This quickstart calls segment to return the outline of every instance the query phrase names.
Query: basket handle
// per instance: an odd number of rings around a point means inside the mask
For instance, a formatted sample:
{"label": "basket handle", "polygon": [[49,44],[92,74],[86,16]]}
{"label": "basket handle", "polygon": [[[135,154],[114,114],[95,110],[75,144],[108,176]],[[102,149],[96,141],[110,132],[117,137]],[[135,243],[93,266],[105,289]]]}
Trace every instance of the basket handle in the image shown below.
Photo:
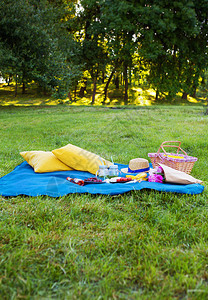
{"label": "basket handle", "polygon": [[[167,155],[167,153],[164,148],[165,147],[172,147],[177,148],[177,153],[178,155],[179,151],[182,151],[187,157],[187,153],[180,147],[181,143],[180,141],[166,141],[162,143],[157,153],[158,155],[161,149],[162,149],[165,154]],[[169,143],[178,143],[178,145],[169,145]]]}
{"label": "basket handle", "polygon": [[[158,156],[162,162],[163,163],[165,164],[165,161],[162,155],[159,153]],[[155,164],[155,161],[154,162]]]}

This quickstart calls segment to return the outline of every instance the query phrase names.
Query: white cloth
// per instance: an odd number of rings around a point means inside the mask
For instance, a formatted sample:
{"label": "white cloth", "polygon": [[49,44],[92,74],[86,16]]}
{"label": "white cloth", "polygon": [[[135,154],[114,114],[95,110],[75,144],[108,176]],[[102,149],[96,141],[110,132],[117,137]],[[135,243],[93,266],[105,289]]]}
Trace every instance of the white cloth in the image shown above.
{"label": "white cloth", "polygon": [[202,183],[202,181],[195,178],[188,174],[187,174],[184,172],[176,170],[163,164],[159,163],[159,164],[163,169],[166,183],[167,182],[172,183],[183,184],[187,184]]}

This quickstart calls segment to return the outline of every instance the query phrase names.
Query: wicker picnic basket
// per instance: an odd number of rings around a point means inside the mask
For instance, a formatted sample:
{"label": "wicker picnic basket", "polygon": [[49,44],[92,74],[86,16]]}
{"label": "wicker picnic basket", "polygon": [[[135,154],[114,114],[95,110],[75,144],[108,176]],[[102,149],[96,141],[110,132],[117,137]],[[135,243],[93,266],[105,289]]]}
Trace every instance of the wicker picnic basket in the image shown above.
{"label": "wicker picnic basket", "polygon": [[[161,145],[159,149],[156,153],[148,153],[148,158],[149,156],[154,169],[159,163],[160,163],[180,171],[190,174],[194,164],[197,160],[197,158],[196,157],[188,156],[186,152],[180,147],[182,142],[178,141],[166,141],[161,144]],[[170,153],[165,151],[164,147],[172,147],[177,148],[177,152],[175,153]],[[173,145],[177,143],[179,145]],[[163,150],[163,153],[159,151]],[[183,153],[178,153],[181,151]]]}

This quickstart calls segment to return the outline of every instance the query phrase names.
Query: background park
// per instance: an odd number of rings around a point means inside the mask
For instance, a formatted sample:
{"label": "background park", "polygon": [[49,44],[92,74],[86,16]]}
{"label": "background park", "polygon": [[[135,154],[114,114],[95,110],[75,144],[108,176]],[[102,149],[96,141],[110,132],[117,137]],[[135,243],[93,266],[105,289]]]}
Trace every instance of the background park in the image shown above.
{"label": "background park", "polygon": [[208,206],[207,202],[208,172],[208,95],[207,48],[208,18],[208,2],[204,0],[159,1],[131,0],[47,0],[1,0],[0,8],[0,177],[6,175],[22,162],[21,151],[37,150],[50,151],[70,143],[118,163],[128,164],[130,159],[138,157],[148,158],[148,152],[156,152],[164,140],[181,140],[183,149],[189,154],[198,158],[191,173],[196,178],[203,180],[204,192],[198,195],[168,193],[149,190],[134,191],[115,196],[83,194],[72,194],[57,198],[46,196],[30,197],[26,196],[8,197],[0,196],[0,299],[208,299]]}

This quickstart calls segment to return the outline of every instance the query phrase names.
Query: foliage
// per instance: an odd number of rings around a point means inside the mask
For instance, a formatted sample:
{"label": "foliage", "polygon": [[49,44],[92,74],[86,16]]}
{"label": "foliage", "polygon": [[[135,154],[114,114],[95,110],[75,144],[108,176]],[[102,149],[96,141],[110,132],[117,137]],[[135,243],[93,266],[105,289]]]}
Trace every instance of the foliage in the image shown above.
{"label": "foliage", "polygon": [[[11,75],[16,76],[16,80],[24,84],[34,80],[45,88],[51,88],[58,96],[66,97],[67,93],[74,89],[76,94],[78,86],[82,89],[79,94],[83,97],[83,92],[89,81],[93,82],[92,104],[94,103],[98,82],[105,83],[104,96],[104,102],[106,101],[108,88],[111,81],[115,82],[117,88],[122,85],[121,91],[124,92],[124,102],[128,104],[128,97],[129,85],[145,75],[150,86],[156,90],[156,96],[168,94],[170,99],[181,91],[186,98],[188,94],[195,96],[196,90],[200,82],[200,78],[207,65],[207,58],[208,4],[206,0],[177,1],[155,0],[148,1],[110,0],[82,0],[78,1],[58,0],[19,0],[3,0],[0,5],[0,52],[1,74],[8,77]],[[84,77],[86,73],[90,74],[89,78]]]}
{"label": "foliage", "polygon": [[69,51],[63,52],[63,40],[65,37],[65,43],[64,47],[70,47],[74,46],[70,42],[70,36],[63,31],[57,21],[59,14],[55,9],[44,0],[38,1],[30,1],[22,0],[18,1],[10,0],[3,0],[0,5],[0,31],[1,51],[0,55],[1,69],[3,75],[8,73],[18,77],[19,82],[24,83],[31,82],[33,79],[45,88],[50,88],[54,90],[58,90],[65,85],[70,84],[71,70],[75,68],[67,63],[67,56]]}
{"label": "foliage", "polygon": [[[151,86],[157,90],[157,93],[168,93],[172,97],[179,92],[194,95],[199,82],[200,75],[207,64],[207,55],[206,51],[207,41],[206,35],[207,29],[207,1],[174,1],[167,3],[167,1],[131,1],[124,0],[120,1],[116,0],[110,1],[95,1],[81,0],[78,5],[79,9],[74,19],[71,19],[71,28],[77,28],[79,34],[76,35],[83,48],[83,57],[86,69],[91,70],[91,77],[94,69],[99,73],[98,66],[102,69],[107,70],[106,66],[110,66],[111,76],[106,70],[106,75],[110,81],[116,70],[123,73],[125,85],[125,100],[128,100],[127,89],[132,72],[140,67],[140,72],[145,68],[148,74],[147,78]],[[135,64],[135,57],[140,58],[136,66]],[[72,26],[75,20],[76,26]],[[99,54],[102,52],[106,57]],[[107,81],[106,88],[110,82]],[[101,45],[103,50],[100,53]]]}
{"label": "foliage", "polygon": [[207,65],[207,40],[205,32],[208,30],[207,24],[208,16],[208,6],[207,1],[185,1],[174,1],[170,2],[164,1],[150,1],[149,5],[144,4],[141,13],[142,17],[143,28],[138,39],[142,44],[141,53],[148,65],[150,72],[148,78],[152,86],[162,92],[170,92],[175,95],[177,92],[182,91],[192,95],[199,83],[199,78],[201,73]]}
{"label": "foliage", "polygon": [[202,75],[201,84],[198,92],[197,93],[197,97],[203,101],[206,106],[205,114],[208,115],[208,70],[205,70],[203,74]]}

